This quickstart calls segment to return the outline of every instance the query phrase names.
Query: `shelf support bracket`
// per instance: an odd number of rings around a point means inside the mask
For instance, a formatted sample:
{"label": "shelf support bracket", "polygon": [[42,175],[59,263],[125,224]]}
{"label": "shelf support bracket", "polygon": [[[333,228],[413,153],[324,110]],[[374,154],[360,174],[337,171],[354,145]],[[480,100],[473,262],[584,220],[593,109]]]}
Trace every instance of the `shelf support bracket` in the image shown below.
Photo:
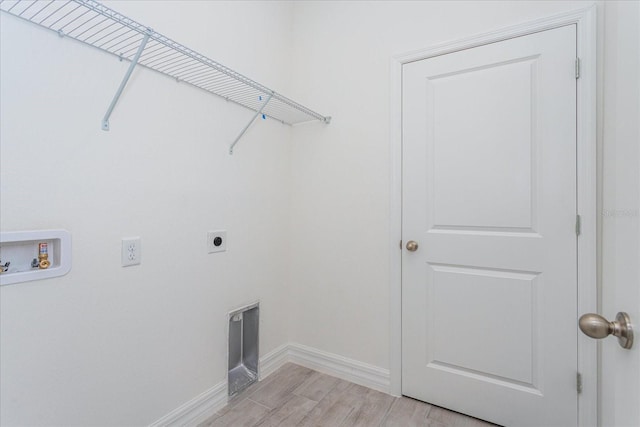
{"label": "shelf support bracket", "polygon": [[267,98],[260,108],[249,122],[243,129],[231,145],[229,149],[229,154],[232,155],[234,147],[245,133],[251,125],[262,112],[267,105],[271,99],[273,95],[273,93],[271,93]]}
{"label": "shelf support bracket", "polygon": [[136,66],[143,51],[153,31],[151,29],[147,29],[146,33],[134,57],[131,62],[127,71],[115,95],[110,104],[106,113],[102,121],[102,130],[109,131],[109,119],[133,71]]}

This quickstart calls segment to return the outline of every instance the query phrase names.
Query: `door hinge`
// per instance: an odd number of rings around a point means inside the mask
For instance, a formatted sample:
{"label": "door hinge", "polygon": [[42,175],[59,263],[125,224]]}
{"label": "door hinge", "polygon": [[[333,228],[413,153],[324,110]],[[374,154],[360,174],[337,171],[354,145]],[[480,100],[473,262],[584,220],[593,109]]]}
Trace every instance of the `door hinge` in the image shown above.
{"label": "door hinge", "polygon": [[575,61],[575,78],[578,79],[580,78],[580,58],[576,58]]}
{"label": "door hinge", "polygon": [[578,394],[582,393],[583,386],[582,383],[582,377],[581,373],[577,372],[576,377],[576,386],[577,392]]}
{"label": "door hinge", "polygon": [[581,217],[580,215],[576,215],[575,231],[577,236],[579,236],[581,233]]}

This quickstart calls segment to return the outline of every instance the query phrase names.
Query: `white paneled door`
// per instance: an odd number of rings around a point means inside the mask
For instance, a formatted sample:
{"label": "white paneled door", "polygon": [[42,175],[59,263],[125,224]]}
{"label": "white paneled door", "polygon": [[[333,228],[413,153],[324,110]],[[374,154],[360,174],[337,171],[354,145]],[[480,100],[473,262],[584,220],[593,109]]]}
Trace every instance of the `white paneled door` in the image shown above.
{"label": "white paneled door", "polygon": [[409,63],[403,66],[403,153],[402,394],[499,424],[513,426],[577,426],[577,395],[576,385],[577,359],[576,113],[576,26],[571,25]]}

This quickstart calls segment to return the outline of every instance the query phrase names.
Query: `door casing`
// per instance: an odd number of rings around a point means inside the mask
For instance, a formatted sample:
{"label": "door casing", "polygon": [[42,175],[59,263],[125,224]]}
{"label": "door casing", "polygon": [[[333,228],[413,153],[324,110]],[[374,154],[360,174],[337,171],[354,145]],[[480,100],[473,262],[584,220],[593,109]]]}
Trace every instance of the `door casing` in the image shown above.
{"label": "door casing", "polygon": [[577,52],[580,64],[579,77],[577,81],[577,207],[581,220],[581,231],[578,240],[578,309],[575,332],[578,337],[578,371],[581,375],[582,389],[578,401],[578,418],[580,426],[598,426],[599,400],[598,367],[598,348],[596,342],[579,333],[577,322],[579,314],[598,311],[597,261],[597,189],[596,72],[596,5],[573,11],[430,47],[422,50],[394,56],[391,60],[390,194],[390,393],[397,396],[402,395],[402,297],[401,276],[402,254],[400,243],[402,236],[402,66],[407,63],[571,24],[577,25]]}

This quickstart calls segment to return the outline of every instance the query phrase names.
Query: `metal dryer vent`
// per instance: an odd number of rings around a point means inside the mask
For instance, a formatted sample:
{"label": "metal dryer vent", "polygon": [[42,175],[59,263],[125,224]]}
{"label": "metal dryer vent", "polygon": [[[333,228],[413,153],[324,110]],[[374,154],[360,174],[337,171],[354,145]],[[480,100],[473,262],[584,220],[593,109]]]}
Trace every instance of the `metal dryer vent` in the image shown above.
{"label": "metal dryer vent", "polygon": [[228,313],[229,315],[229,336],[228,359],[228,391],[229,397],[233,397],[241,392],[258,379],[259,345],[259,302]]}

